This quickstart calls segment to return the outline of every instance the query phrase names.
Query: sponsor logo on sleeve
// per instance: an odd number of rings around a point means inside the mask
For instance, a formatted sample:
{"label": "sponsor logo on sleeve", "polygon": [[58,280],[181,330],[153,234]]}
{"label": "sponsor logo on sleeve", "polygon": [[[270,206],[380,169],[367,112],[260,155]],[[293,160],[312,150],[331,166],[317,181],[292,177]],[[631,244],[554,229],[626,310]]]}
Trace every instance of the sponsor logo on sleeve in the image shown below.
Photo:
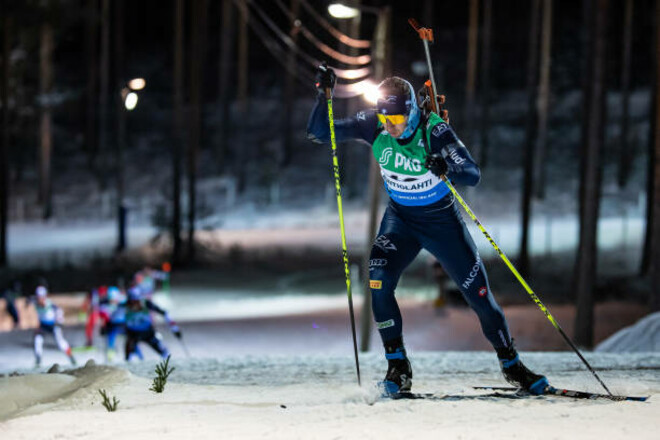
{"label": "sponsor logo on sleeve", "polygon": [[466,159],[461,157],[458,153],[455,148],[452,148],[449,152],[449,156],[454,162],[457,165],[463,164],[466,160]]}
{"label": "sponsor logo on sleeve", "polygon": [[360,120],[366,120],[366,115],[365,111],[361,111],[357,113],[357,119]]}
{"label": "sponsor logo on sleeve", "polygon": [[371,289],[382,289],[382,281],[380,280],[370,280],[369,283]]}
{"label": "sponsor logo on sleeve", "polygon": [[447,123],[441,122],[434,127],[432,131],[432,135],[438,137],[443,133],[449,129],[449,127]]}
{"label": "sponsor logo on sleeve", "polygon": [[369,262],[369,267],[371,268],[378,267],[382,267],[387,265],[387,259],[370,259]]}
{"label": "sponsor logo on sleeve", "polygon": [[486,296],[488,292],[487,288],[484,286],[485,287],[481,287],[478,292],[479,296],[482,297]]}

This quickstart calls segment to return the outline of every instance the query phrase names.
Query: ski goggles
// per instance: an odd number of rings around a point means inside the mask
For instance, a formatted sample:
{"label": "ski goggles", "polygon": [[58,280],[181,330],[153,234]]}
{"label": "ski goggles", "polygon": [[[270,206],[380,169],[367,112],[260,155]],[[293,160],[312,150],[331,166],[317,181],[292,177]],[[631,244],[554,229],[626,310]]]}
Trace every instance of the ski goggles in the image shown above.
{"label": "ski goggles", "polygon": [[386,125],[386,121],[389,121],[391,124],[396,125],[401,124],[406,122],[407,116],[405,115],[400,114],[390,115],[386,115],[379,113],[377,113],[377,117],[380,123],[384,125]]}

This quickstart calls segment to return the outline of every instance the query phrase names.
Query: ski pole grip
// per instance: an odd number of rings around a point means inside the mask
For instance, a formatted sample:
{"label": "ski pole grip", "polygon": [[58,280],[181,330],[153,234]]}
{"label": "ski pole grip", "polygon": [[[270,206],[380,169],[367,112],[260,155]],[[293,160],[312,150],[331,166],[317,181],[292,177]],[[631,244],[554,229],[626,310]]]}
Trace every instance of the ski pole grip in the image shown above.
{"label": "ski pole grip", "polygon": [[325,96],[327,100],[331,99],[332,95],[331,89],[328,87],[326,87],[325,90]]}

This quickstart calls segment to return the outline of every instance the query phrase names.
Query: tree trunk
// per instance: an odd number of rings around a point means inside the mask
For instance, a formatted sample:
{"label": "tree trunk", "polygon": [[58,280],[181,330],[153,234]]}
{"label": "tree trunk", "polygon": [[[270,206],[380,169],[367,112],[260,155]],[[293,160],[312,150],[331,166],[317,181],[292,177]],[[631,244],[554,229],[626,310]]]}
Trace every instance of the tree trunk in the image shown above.
{"label": "tree trunk", "polygon": [[9,60],[10,56],[10,40],[12,34],[8,0],[3,0],[1,4],[2,28],[3,33],[2,38],[2,46],[0,78],[0,103],[2,110],[0,118],[1,127],[0,148],[0,268],[8,267],[7,246],[8,206],[9,180],[9,166],[8,162],[9,140],[9,104],[8,106],[10,64]]}
{"label": "tree trunk", "polygon": [[490,73],[491,36],[492,20],[492,0],[483,0],[483,24],[482,41],[481,64],[481,93],[480,91],[481,101],[480,134],[480,167],[485,168],[488,164],[488,141],[489,117]]}
{"label": "tree trunk", "polygon": [[[294,106],[296,95],[296,78],[295,73],[297,69],[297,58],[296,53],[292,47],[288,51],[287,60],[288,68],[285,74],[284,101],[284,110],[282,114],[283,120],[283,137],[282,154],[280,160],[280,166],[287,166],[290,162],[293,155],[293,128]],[[295,44],[298,40],[298,29],[295,22],[298,18],[300,6],[300,0],[290,0],[290,9],[293,17],[289,24],[290,29],[289,35]]]}
{"label": "tree trunk", "polygon": [[182,258],[181,221],[181,181],[182,169],[181,165],[183,152],[184,138],[184,23],[185,10],[184,0],[176,0],[174,15],[174,82],[173,86],[174,94],[174,108],[172,165],[173,175],[172,182],[173,186],[172,207],[172,238],[173,242],[172,255],[172,262],[175,267],[179,266]]}
{"label": "tree trunk", "polygon": [[606,36],[608,0],[587,0],[588,4],[586,8],[589,34],[587,41],[587,64],[586,85],[584,93],[585,105],[585,116],[582,133],[582,172],[580,182],[580,225],[578,255],[576,265],[575,291],[577,296],[577,312],[575,322],[575,340],[577,344],[590,348],[593,344],[594,312],[594,295],[597,273],[597,230],[601,188],[601,165],[600,160],[604,135],[605,102],[605,64]]}
{"label": "tree trunk", "polygon": [[39,86],[41,106],[40,117],[40,146],[39,201],[43,208],[42,214],[44,219],[49,219],[52,215],[51,190],[51,167],[52,145],[52,132],[51,97],[53,82],[53,74],[52,57],[54,41],[53,28],[51,23],[47,19],[41,24],[40,39],[40,69]]}
{"label": "tree trunk", "polygon": [[529,273],[530,262],[529,249],[530,224],[532,209],[533,180],[534,164],[534,143],[537,131],[537,108],[536,103],[538,94],[539,58],[540,0],[532,0],[530,16],[530,28],[528,52],[527,79],[527,86],[528,98],[526,124],[526,135],[523,156],[523,193],[521,199],[521,237],[519,263],[521,274],[526,277]]}
{"label": "tree trunk", "polygon": [[[99,113],[99,142],[98,153],[103,161],[108,151],[109,97],[110,65],[110,0],[101,0],[101,45],[100,68]],[[99,167],[99,172],[97,173],[101,190],[105,190],[107,185],[107,179],[105,173],[101,171],[101,167]]]}
{"label": "tree trunk", "polygon": [[433,25],[434,21],[433,19],[434,13],[434,0],[425,0],[423,5],[422,14],[422,18],[420,21],[424,26],[433,29]]}
{"label": "tree trunk", "polygon": [[466,87],[465,114],[463,125],[464,131],[461,136],[466,142],[466,145],[472,150],[475,157],[480,157],[478,145],[474,145],[474,138],[472,131],[474,126],[475,110],[476,82],[477,59],[478,53],[478,38],[479,26],[478,22],[479,16],[479,0],[469,0],[468,46],[467,70]]}
{"label": "tree trunk", "polygon": [[538,87],[537,115],[538,115],[537,135],[535,145],[535,167],[534,175],[536,176],[535,189],[536,197],[543,199],[545,195],[546,177],[546,159],[548,124],[548,117],[550,90],[551,52],[552,32],[552,0],[543,0],[543,5],[541,35],[540,75]]}
{"label": "tree trunk", "polygon": [[191,56],[190,93],[190,114],[189,119],[190,123],[188,161],[189,196],[188,219],[188,262],[193,263],[195,259],[195,245],[194,241],[196,210],[196,184],[198,160],[198,154],[200,147],[202,124],[202,107],[203,103],[202,95],[203,70],[205,47],[205,34],[207,7],[207,0],[192,1],[191,40],[190,38],[191,47],[190,52]]}
{"label": "tree trunk", "polygon": [[[364,352],[369,351],[372,325],[372,298],[369,280],[370,276],[369,264],[370,250],[377,232],[377,224],[378,210],[380,203],[380,194],[382,186],[379,166],[372,154],[369,154],[369,176],[368,191],[369,211],[367,237],[365,245],[365,250],[362,261],[362,289],[364,293],[364,301],[360,315],[361,319],[360,338],[360,350]],[[379,13],[374,39],[374,76],[377,81],[382,81],[390,70],[392,51],[389,42],[391,34],[391,7],[382,7]]]}
{"label": "tree trunk", "polygon": [[[344,154],[341,156],[346,159],[346,168],[342,168],[347,178],[344,186],[347,191],[349,199],[360,195],[360,191],[364,184],[365,157],[368,164],[372,155],[371,149],[366,149],[357,141],[351,140],[344,143]],[[342,20],[348,22],[347,31],[347,35],[355,40],[360,39],[360,31],[362,20],[362,14],[358,14],[357,16],[348,20]],[[347,116],[353,116],[362,109],[364,101],[362,97],[353,97],[344,100],[347,104]],[[358,56],[361,51],[357,48],[347,45],[345,53],[351,56]],[[361,0],[352,2],[354,6],[359,8],[361,4]],[[384,57],[387,59],[387,50]]]}
{"label": "tree trunk", "polygon": [[623,27],[622,60],[621,83],[621,116],[620,153],[618,180],[619,189],[625,186],[629,176],[635,149],[635,143],[628,143],[629,131],[630,74],[631,55],[632,45],[632,29],[634,2],[633,0],[625,0],[624,22]]}
{"label": "tree trunk", "polygon": [[98,149],[98,135],[97,131],[98,125],[97,115],[99,94],[98,85],[98,0],[87,0],[86,5],[86,39],[85,44],[87,67],[86,103],[85,122],[85,141],[84,146],[87,156],[88,166],[92,169],[95,165],[95,159]]}
{"label": "tree trunk", "polygon": [[660,21],[660,1],[656,1],[655,28],[655,74],[653,91],[653,95],[655,103],[652,115],[653,119],[651,125],[652,140],[653,148],[649,157],[653,168],[653,180],[652,193],[649,193],[649,198],[652,198],[652,223],[647,228],[652,229],[651,260],[651,271],[652,275],[650,303],[651,310],[655,312],[660,310],[660,132]]}
{"label": "tree trunk", "polygon": [[218,97],[220,108],[220,116],[218,122],[219,141],[216,152],[216,161],[220,170],[226,166],[226,161],[229,132],[228,127],[231,119],[230,104],[229,87],[231,76],[231,71],[235,40],[235,20],[234,7],[231,0],[223,0],[222,7],[222,26],[220,34],[219,74]]}
{"label": "tree trunk", "polygon": [[247,127],[248,93],[248,60],[249,38],[248,31],[249,9],[248,10],[247,0],[241,0],[240,5],[240,14],[238,37],[237,96],[237,120],[240,121],[237,125],[239,131],[238,142],[241,146],[238,150],[237,158],[238,160],[236,167],[238,174],[237,190],[241,193],[245,190],[247,174],[247,164],[253,153],[253,146],[247,144],[245,140]]}
{"label": "tree trunk", "polygon": [[116,200],[117,230],[118,234],[117,239],[116,251],[121,252],[126,248],[126,208],[124,203],[125,191],[124,185],[125,175],[125,169],[124,152],[126,140],[126,111],[122,97],[121,89],[125,87],[128,79],[125,77],[124,60],[124,0],[114,0],[115,12],[114,28],[115,44],[115,86],[118,89],[113,88],[114,100],[117,114],[116,119],[117,127],[115,153],[115,164],[116,168],[115,173],[117,198]]}

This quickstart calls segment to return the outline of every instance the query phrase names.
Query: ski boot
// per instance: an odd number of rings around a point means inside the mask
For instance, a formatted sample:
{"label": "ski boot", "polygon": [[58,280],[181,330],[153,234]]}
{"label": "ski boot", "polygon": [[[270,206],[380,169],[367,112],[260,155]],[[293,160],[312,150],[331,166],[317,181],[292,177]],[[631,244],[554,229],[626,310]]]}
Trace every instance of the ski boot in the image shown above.
{"label": "ski boot", "polygon": [[412,384],[412,377],[413,377],[411,365],[407,357],[405,347],[404,349],[402,338],[399,338],[385,342],[386,359],[388,360],[388,369],[384,380],[381,384],[385,394],[389,396],[395,395],[402,392],[406,392],[410,391]]}
{"label": "ski boot", "polygon": [[541,395],[549,385],[549,383],[546,377],[535,373],[528,369],[522,362],[512,342],[509,347],[496,349],[502,372],[506,381],[513,385],[521,388],[533,395]]}

